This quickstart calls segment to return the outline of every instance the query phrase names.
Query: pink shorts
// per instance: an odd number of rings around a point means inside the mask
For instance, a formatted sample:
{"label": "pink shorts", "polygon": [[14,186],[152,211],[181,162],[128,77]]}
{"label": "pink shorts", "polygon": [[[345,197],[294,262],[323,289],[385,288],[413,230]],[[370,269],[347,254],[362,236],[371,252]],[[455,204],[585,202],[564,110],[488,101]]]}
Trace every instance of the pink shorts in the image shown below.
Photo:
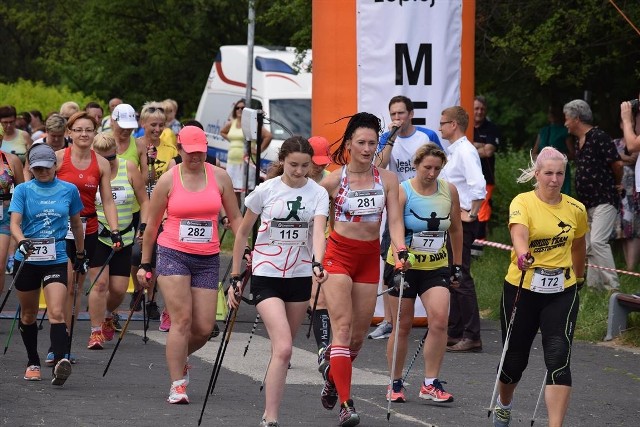
{"label": "pink shorts", "polygon": [[369,283],[377,285],[379,283],[380,269],[380,243],[379,239],[368,241],[355,240],[340,235],[334,231],[328,236],[323,266],[330,274],[344,274],[349,276],[353,282],[362,283]]}

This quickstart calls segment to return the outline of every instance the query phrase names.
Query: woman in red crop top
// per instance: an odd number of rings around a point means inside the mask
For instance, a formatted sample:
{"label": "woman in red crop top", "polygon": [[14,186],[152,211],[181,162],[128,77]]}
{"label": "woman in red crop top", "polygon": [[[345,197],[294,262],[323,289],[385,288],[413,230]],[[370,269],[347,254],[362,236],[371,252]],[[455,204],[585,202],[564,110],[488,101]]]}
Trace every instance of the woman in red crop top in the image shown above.
{"label": "woman in red crop top", "polygon": [[[111,233],[111,238],[114,250],[119,250],[122,246],[122,240],[119,233],[116,207],[113,201],[110,179],[110,166],[108,161],[94,152],[91,147],[96,131],[97,125],[92,116],[83,110],[71,115],[67,123],[67,134],[72,138],[73,144],[66,148],[56,152],[57,164],[57,177],[62,180],[74,184],[78,189],[84,207],[80,213],[84,230],[84,253],[87,263],[92,258],[98,239],[98,222],[95,207],[95,198],[98,190],[104,203],[104,211]],[[84,281],[85,275],[79,272],[74,276],[72,268],[76,258],[76,254],[81,255],[77,250],[70,232],[66,236],[68,263],[68,277],[81,285]],[[65,311],[66,326],[71,327],[71,323],[74,289],[74,283],[67,284],[68,295]],[[100,266],[89,269],[90,278],[94,278],[100,270]],[[76,292],[76,307],[79,307],[81,292]]]}
{"label": "woman in red crop top", "polygon": [[[157,236],[156,279],[161,290],[171,319],[171,325],[166,342],[166,356],[171,382],[171,386],[168,399],[168,403],[189,403],[186,388],[189,382],[189,375],[187,361],[188,356],[206,344],[214,327],[216,312],[211,308],[217,306],[219,262],[218,215],[222,205],[230,221],[232,230],[236,235],[242,219],[230,178],[224,170],[205,162],[207,147],[206,136],[202,130],[194,126],[185,126],[177,136],[179,152],[183,160],[181,164],[168,170],[160,177],[152,194],[149,209],[148,220],[143,239],[141,264],[136,277],[146,289],[151,286],[152,268],[150,263]],[[162,232],[158,235],[158,229],[165,210],[168,214]]]}
{"label": "woman in red crop top", "polygon": [[324,357],[330,361],[324,372],[325,384],[321,397],[323,406],[331,410],[339,399],[341,404],[339,418],[341,425],[356,425],[360,422],[351,399],[351,383],[352,363],[361,348],[373,316],[379,279],[379,268],[371,268],[372,261],[378,264],[380,248],[379,240],[382,211],[386,207],[395,261],[406,256],[402,211],[399,201],[399,183],[395,174],[384,169],[378,169],[372,164],[381,131],[380,120],[374,115],[362,112],[351,117],[348,123],[340,145],[333,154],[332,161],[344,167],[334,171],[321,182],[329,194],[334,211],[333,220],[333,231],[328,238],[323,266],[330,273],[328,281],[322,287],[331,321],[332,343]]}

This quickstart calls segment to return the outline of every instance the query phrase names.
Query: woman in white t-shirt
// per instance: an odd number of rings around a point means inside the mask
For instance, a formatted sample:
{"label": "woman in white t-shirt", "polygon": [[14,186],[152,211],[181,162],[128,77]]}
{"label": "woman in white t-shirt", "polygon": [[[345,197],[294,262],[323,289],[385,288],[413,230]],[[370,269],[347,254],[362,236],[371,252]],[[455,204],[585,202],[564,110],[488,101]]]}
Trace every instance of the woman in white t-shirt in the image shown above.
{"label": "woman in white t-shirt", "polygon": [[265,408],[261,426],[277,426],[278,413],[284,390],[289,361],[291,357],[293,339],[305,316],[310,296],[313,276],[320,282],[324,282],[328,276],[322,267],[325,245],[325,230],[329,206],[329,199],[326,190],[307,176],[312,163],[313,149],[307,140],[297,135],[284,141],[279,153],[279,162],[275,163],[269,174],[271,178],[260,185],[244,199],[247,210],[237,234],[234,246],[229,303],[232,307],[237,307],[242,291],[237,289],[242,258],[249,233],[256,221],[260,218],[260,224],[251,259],[252,275],[250,297],[263,320],[272,344],[272,353],[266,376]]}

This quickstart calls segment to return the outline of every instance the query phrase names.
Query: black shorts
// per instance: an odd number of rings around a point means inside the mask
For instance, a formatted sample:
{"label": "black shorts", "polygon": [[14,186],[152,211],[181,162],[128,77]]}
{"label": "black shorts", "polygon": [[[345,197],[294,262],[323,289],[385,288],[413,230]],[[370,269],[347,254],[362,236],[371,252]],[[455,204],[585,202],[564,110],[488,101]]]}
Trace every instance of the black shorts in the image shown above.
{"label": "black shorts", "polygon": [[274,297],[278,298],[285,302],[301,302],[308,301],[311,296],[311,292],[312,282],[311,277],[281,278],[262,276],[255,276],[251,276],[250,295],[249,299],[255,305],[266,299]]}
{"label": "black shorts", "polygon": [[[410,298],[414,299],[433,287],[441,286],[449,289],[450,283],[450,270],[447,266],[433,270],[422,270],[410,269],[405,272],[405,283],[410,286],[403,291],[403,298]],[[384,284],[389,287],[394,285],[393,281],[395,269],[391,264],[386,263],[383,275]],[[399,297],[399,289],[388,292],[390,296]]]}
{"label": "black shorts", "polygon": [[[98,242],[98,232],[90,234],[86,234],[84,240],[84,246],[87,254],[87,258],[90,260],[93,258],[95,251],[96,246]],[[76,249],[75,240],[71,239],[66,239],[66,252],[69,259],[74,264],[76,257]]]}
{"label": "black shorts", "polygon": [[[130,267],[130,263],[133,245],[129,245],[119,251],[115,252],[109,263],[109,276],[121,276],[128,277],[131,271]],[[89,265],[91,268],[102,267],[111,253],[112,247],[108,246],[101,242],[98,242],[93,257],[89,259]]]}
{"label": "black shorts", "polygon": [[132,214],[132,220],[131,224],[132,224],[135,230],[135,234],[137,235],[139,223],[140,223],[140,211],[138,211],[133,213]]}
{"label": "black shorts", "polygon": [[[22,270],[16,280],[14,285],[17,290],[25,292],[39,289],[41,286],[44,287],[51,283],[61,283],[66,286],[67,284],[67,262],[54,264],[42,265],[35,263],[28,262]],[[21,262],[17,260],[14,269],[17,272],[20,267]]]}

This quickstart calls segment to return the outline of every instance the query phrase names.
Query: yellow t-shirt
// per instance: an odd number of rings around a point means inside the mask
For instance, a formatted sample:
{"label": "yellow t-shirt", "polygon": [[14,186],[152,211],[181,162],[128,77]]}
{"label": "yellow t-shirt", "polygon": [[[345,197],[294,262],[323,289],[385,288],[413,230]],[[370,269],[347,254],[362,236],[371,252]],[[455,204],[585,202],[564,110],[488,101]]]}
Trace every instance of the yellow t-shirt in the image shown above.
{"label": "yellow t-shirt", "polygon": [[[576,281],[572,266],[571,250],[573,239],[583,237],[588,230],[586,209],[583,204],[571,197],[562,194],[562,201],[556,205],[550,205],[540,200],[533,191],[517,195],[511,203],[509,211],[509,224],[521,224],[527,227],[529,231],[529,249],[535,261],[530,269],[526,272],[522,287],[529,290],[535,268],[554,269],[560,268],[564,269],[564,288],[574,285]],[[505,280],[514,286],[518,286],[523,273],[517,268],[517,259],[513,250],[511,256],[511,261]]]}

